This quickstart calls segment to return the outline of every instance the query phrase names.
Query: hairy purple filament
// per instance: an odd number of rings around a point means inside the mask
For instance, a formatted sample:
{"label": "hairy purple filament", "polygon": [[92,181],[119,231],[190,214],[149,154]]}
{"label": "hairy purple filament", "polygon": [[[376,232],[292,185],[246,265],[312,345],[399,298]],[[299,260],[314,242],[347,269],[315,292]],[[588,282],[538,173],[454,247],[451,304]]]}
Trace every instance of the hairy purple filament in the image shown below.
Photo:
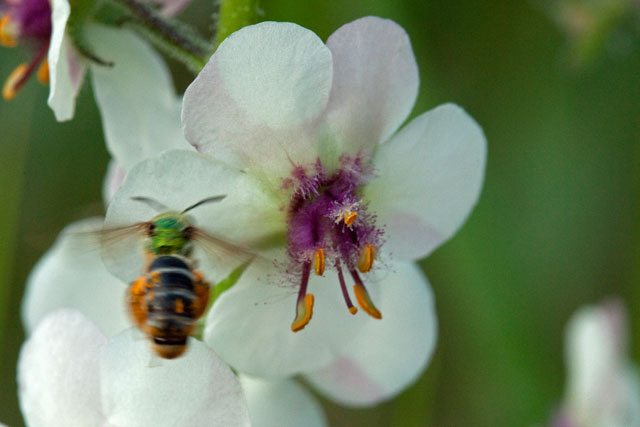
{"label": "hairy purple filament", "polygon": [[356,284],[356,296],[359,304],[365,311],[375,317],[382,317],[373,305],[356,270],[367,272],[371,267],[373,256],[382,243],[382,230],[375,226],[375,216],[367,211],[367,205],[360,199],[359,190],[372,176],[370,168],[366,167],[360,157],[352,158],[343,155],[340,161],[340,169],[329,174],[319,160],[313,166],[311,173],[299,166],[293,169],[292,177],[285,180],[284,187],[294,189],[288,209],[288,254],[294,271],[302,272],[298,298],[297,314],[292,327],[293,332],[303,329],[310,319],[313,302],[306,293],[312,263],[317,275],[323,275],[326,257],[329,265],[336,269],[342,294],[349,310],[353,315],[357,311],[349,296],[342,270],[343,266],[350,272]]}

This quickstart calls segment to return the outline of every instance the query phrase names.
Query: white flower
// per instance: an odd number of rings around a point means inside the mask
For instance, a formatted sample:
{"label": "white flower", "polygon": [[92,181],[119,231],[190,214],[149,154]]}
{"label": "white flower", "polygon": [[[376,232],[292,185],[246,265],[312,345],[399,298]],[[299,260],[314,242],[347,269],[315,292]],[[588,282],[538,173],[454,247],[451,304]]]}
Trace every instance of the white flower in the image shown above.
{"label": "white flower", "polygon": [[20,405],[28,425],[32,427],[77,426],[154,426],[249,426],[249,414],[240,384],[231,370],[205,345],[195,340],[190,340],[189,349],[183,357],[170,361],[163,361],[156,366],[150,366],[151,359],[146,342],[131,328],[109,339],[98,328],[79,312],[67,309],[53,312],[43,319],[21,350],[18,368],[18,377]]}
{"label": "white flower", "polygon": [[[160,360],[154,356],[148,343],[141,333],[129,329],[124,299],[127,285],[107,272],[95,247],[86,239],[79,239],[77,233],[96,229],[103,221],[96,218],[75,223],[66,228],[53,246],[35,266],[28,279],[22,310],[23,324],[30,338],[20,358],[19,367],[21,387],[21,406],[30,426],[73,426],[103,425],[88,422],[86,417],[91,416],[117,426],[156,427],[155,417],[166,417],[167,425],[213,425],[233,425],[234,418],[224,418],[218,409],[225,401],[237,409],[238,424],[244,424],[244,403],[231,396],[213,395],[236,390],[235,380],[227,376],[228,369],[207,346],[194,339],[190,339],[186,356],[170,361]],[[264,382],[240,376],[253,427],[292,426],[326,426],[325,417],[319,405],[311,395],[292,380]],[[185,407],[181,401],[162,403],[174,394],[183,392],[190,401]],[[203,416],[202,424],[194,424],[186,417],[182,423],[175,420],[180,415]],[[81,398],[91,400],[79,408],[77,402]],[[167,369],[178,366],[178,372],[166,374]],[[214,367],[208,376],[203,374],[208,365]],[[147,424],[131,417],[147,417]],[[88,369],[86,363],[93,363],[94,369]],[[93,390],[86,390],[92,384]]]}
{"label": "white flower", "polygon": [[556,427],[640,427],[640,380],[636,368],[631,363],[627,354],[628,348],[627,323],[626,314],[620,302],[611,300],[598,305],[581,308],[570,320],[566,334],[566,347],[567,385],[562,407],[554,422]]}
{"label": "white flower", "polygon": [[[457,232],[477,200],[482,184],[486,152],[486,141],[480,127],[459,107],[448,104],[421,115],[397,132],[413,107],[418,88],[418,71],[407,34],[394,22],[369,16],[341,27],[324,44],[315,34],[294,24],[267,22],[242,29],[226,39],[184,95],[183,122],[186,137],[200,153],[171,151],[132,168],[108,209],[107,227],[149,220],[156,212],[131,198],[137,196],[154,198],[177,211],[203,198],[226,193],[226,199],[191,211],[196,225],[225,240],[260,254],[233,288],[218,299],[208,317],[205,338],[224,360],[240,371],[258,376],[283,377],[301,374],[331,399],[354,406],[371,404],[395,395],[420,375],[432,355],[436,339],[436,318],[429,283],[412,261],[427,255]],[[142,258],[130,249],[109,262],[109,268],[122,279],[132,280],[142,267]],[[359,306],[377,320],[357,312],[345,283],[352,283]],[[229,260],[213,266],[221,273],[235,265]]]}
{"label": "white flower", "polygon": [[[165,119],[150,129],[158,133],[167,131],[180,140],[179,123],[175,121],[175,113],[179,108],[179,100],[173,91],[169,73],[159,56],[145,43],[128,30],[110,28],[91,23],[86,23],[83,31],[93,55],[114,64],[110,67],[90,62],[76,49],[66,27],[72,12],[68,0],[27,0],[0,4],[0,45],[15,46],[20,39],[36,47],[31,63],[20,65],[9,77],[3,88],[3,95],[7,100],[12,98],[41,63],[37,78],[44,83],[50,82],[50,90],[48,102],[58,121],[70,120],[74,114],[76,97],[83,83],[88,65],[91,69],[94,89],[105,124],[105,130],[108,148],[113,148],[112,139],[125,137],[106,122],[111,120],[119,121],[121,126],[128,126],[131,132],[127,140],[142,138],[138,146],[144,146],[144,140],[155,135],[142,135],[133,131],[144,126],[145,115],[158,111]],[[165,0],[155,2],[163,6],[163,13],[174,14],[186,4],[186,0]]]}

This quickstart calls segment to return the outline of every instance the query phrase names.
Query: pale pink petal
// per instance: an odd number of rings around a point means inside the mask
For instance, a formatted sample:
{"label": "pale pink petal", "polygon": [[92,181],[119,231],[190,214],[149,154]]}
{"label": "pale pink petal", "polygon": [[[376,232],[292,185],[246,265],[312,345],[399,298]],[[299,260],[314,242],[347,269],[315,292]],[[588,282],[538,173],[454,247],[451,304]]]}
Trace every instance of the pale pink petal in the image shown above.
{"label": "pale pink petal", "polygon": [[91,218],[70,224],[60,235],[53,246],[38,262],[28,277],[21,312],[24,326],[27,333],[31,333],[45,316],[51,312],[61,308],[73,308],[78,310],[98,325],[105,334],[111,335],[129,326],[129,322],[124,303],[124,298],[127,284],[112,276],[105,268],[100,256],[99,239],[86,233],[100,230],[103,222],[101,218]]}
{"label": "pale pink petal", "polygon": [[304,374],[307,380],[327,397],[341,404],[356,407],[373,405],[393,397],[417,380],[426,367],[433,354],[437,338],[437,320],[432,292],[428,282],[417,266],[412,263],[395,263],[385,276],[367,283],[373,300],[384,316],[381,320],[369,319],[365,327],[345,341],[345,346],[331,364],[317,371]]}
{"label": "pale pink petal", "polygon": [[183,136],[180,123],[180,98],[176,95],[168,68],[160,56],[145,42],[129,31],[105,27],[100,25],[91,25],[87,30],[87,36],[98,56],[114,63],[113,67],[106,67],[95,64],[91,64],[92,84],[97,103],[101,113],[107,147],[116,162],[127,171],[137,163],[168,149],[192,149]]}
{"label": "pale pink petal", "polygon": [[86,70],[86,66],[76,53],[69,38],[65,33],[65,29],[70,13],[70,7],[67,0],[52,0],[52,31],[48,53],[48,59],[50,74],[50,92],[48,100],[48,104],[53,111],[57,120],[62,121],[70,120],[74,116],[75,106],[75,100],[83,81]]}
{"label": "pale pink petal", "polygon": [[416,259],[426,256],[456,233],[465,221],[479,197],[483,181],[486,159],[486,141],[481,128],[464,110],[454,104],[445,104],[419,116],[413,120],[389,141],[379,147],[374,159],[377,177],[365,187],[365,198],[371,201],[371,208],[378,216],[379,223],[385,227],[385,236],[388,240],[383,249],[394,257],[401,259]]}
{"label": "pale pink petal", "polygon": [[564,410],[567,416],[579,425],[591,423],[600,426],[631,426],[640,425],[640,379],[636,370],[631,364],[627,355],[628,346],[627,319],[625,309],[618,300],[610,300],[597,306],[584,307],[573,316],[567,328],[566,341],[566,360],[568,376]]}
{"label": "pale pink petal", "polygon": [[115,194],[122,184],[126,175],[126,171],[116,162],[112,159],[108,164],[107,169],[103,183],[102,193],[104,205],[107,206]]}
{"label": "pale pink petal", "polygon": [[314,139],[310,135],[313,123],[325,109],[329,96],[332,78],[332,62],[331,53],[318,37],[312,32],[292,23],[263,22],[237,31],[224,40],[216,52],[185,93],[182,118],[186,137],[199,151],[241,169],[250,168],[278,178],[289,173],[293,163],[304,163],[315,160],[318,155]]}
{"label": "pale pink petal", "polygon": [[99,366],[99,354],[107,340],[100,330],[80,313],[74,310],[60,310],[52,313],[43,319],[29,339],[23,346],[18,364],[18,391],[21,409],[27,423],[31,427],[72,427],[101,426],[105,421],[102,412],[100,389]]}
{"label": "pale pink petal", "polygon": [[296,314],[297,283],[291,278],[286,278],[265,260],[251,265],[232,289],[224,293],[215,303],[206,320],[204,339],[226,362],[239,371],[250,375],[270,377],[286,377],[321,368],[331,363],[344,347],[348,345],[369,320],[364,312],[354,316],[350,314],[342,298],[337,275],[334,271],[326,271],[324,277],[312,276],[308,289],[315,297],[313,317],[304,329],[296,333],[291,331],[291,324]]}
{"label": "pale pink petal", "polygon": [[343,151],[355,154],[363,150],[370,151],[379,143],[389,138],[409,115],[417,96],[419,83],[418,69],[408,36],[404,29],[393,21],[371,16],[359,19],[343,26],[329,37],[327,44],[333,55],[334,63],[334,78],[328,108],[328,120]]}
{"label": "pale pink petal", "polygon": [[328,426],[327,421],[321,406],[311,393],[295,381],[291,379],[269,381],[241,375],[240,380],[243,390],[246,396],[253,427],[319,427]]}
{"label": "pale pink petal", "polygon": [[[106,216],[105,225],[107,229],[149,221],[165,210],[179,212],[201,200],[215,196],[226,195],[221,201],[202,205],[188,213],[191,223],[224,241],[242,249],[284,232],[284,213],[279,210],[279,204],[268,197],[251,177],[199,153],[183,150],[169,150],[158,156],[139,163],[128,173],[122,186],[111,201]],[[143,236],[132,231],[131,237],[102,247],[103,259],[109,271],[127,283],[139,277],[144,267],[144,258],[142,250]],[[196,242],[195,259],[210,281],[217,281],[223,278],[242,262],[247,260],[246,254],[234,250],[213,252],[200,250],[204,247]],[[141,197],[154,199],[167,208],[159,211],[152,206],[132,198]]]}
{"label": "pale pink petal", "polygon": [[196,340],[189,338],[187,352],[177,359],[170,360],[160,359],[152,353],[148,342],[135,330],[129,329],[111,339],[102,352],[99,371],[101,376],[103,406],[110,423],[116,426],[165,427],[181,426],[198,427],[220,426],[237,427],[250,426],[246,401],[239,383],[232,371],[207,346]]}

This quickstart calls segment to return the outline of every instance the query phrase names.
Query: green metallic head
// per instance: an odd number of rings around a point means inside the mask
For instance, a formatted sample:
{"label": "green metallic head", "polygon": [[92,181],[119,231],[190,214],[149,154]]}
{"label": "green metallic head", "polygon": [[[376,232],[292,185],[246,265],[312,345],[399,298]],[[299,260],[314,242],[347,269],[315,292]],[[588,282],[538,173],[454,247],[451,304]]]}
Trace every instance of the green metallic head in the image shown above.
{"label": "green metallic head", "polygon": [[192,249],[192,239],[195,229],[191,226],[191,221],[187,218],[186,213],[206,203],[217,202],[224,199],[225,195],[219,195],[203,199],[185,209],[181,212],[171,211],[162,203],[152,198],[141,196],[131,197],[132,200],[143,202],[148,206],[158,211],[167,210],[151,219],[148,223],[144,223],[147,227],[147,241],[145,245],[147,251],[156,255],[175,255],[190,256]]}
{"label": "green metallic head", "polygon": [[150,221],[149,226],[147,248],[149,251],[157,255],[164,255],[175,254],[188,256],[191,250],[191,225],[185,216],[181,213],[173,211],[169,211],[158,215]]}

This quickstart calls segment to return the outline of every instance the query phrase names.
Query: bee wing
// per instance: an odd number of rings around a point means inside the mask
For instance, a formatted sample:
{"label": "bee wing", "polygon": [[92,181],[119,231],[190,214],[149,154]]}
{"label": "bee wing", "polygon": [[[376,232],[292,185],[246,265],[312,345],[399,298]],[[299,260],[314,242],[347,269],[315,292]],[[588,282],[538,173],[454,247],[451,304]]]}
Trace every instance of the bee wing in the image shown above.
{"label": "bee wing", "polygon": [[143,222],[130,225],[86,231],[79,231],[74,233],[80,237],[91,238],[96,240],[100,247],[110,245],[129,237],[133,234],[142,233],[147,227],[148,223]]}
{"label": "bee wing", "polygon": [[102,258],[107,269],[114,275],[128,284],[137,278],[142,273],[144,264],[144,258],[142,248],[142,240],[149,224],[148,222],[141,222],[135,224],[123,226],[118,226],[95,231],[95,233],[100,244],[100,249]]}
{"label": "bee wing", "polygon": [[244,248],[224,240],[197,227],[193,227],[192,237],[195,243],[197,248],[203,252],[204,256],[199,258],[203,263],[208,261],[208,265],[204,266],[206,270],[212,270],[221,278],[225,277],[240,265],[251,261],[260,256]]}

